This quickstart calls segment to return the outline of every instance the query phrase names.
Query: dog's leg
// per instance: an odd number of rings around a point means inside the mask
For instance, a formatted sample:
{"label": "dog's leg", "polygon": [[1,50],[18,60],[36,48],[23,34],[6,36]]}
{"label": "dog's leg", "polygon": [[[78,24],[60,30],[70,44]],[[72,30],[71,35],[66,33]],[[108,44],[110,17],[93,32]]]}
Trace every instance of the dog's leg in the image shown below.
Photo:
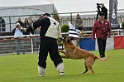
{"label": "dog's leg", "polygon": [[90,58],[86,59],[86,65],[89,70],[90,68],[90,70],[93,75],[94,71],[92,67],[93,63],[94,65],[94,59],[93,58]]}
{"label": "dog's leg", "polygon": [[88,69],[86,65],[86,60],[84,63],[85,67],[85,71],[81,74],[85,74],[88,70]]}
{"label": "dog's leg", "polygon": [[63,58],[69,59],[70,58],[65,55],[60,56]]}
{"label": "dog's leg", "polygon": [[94,74],[94,69],[93,71],[92,65],[88,65],[89,70],[90,68],[91,74]]}
{"label": "dog's leg", "polygon": [[68,55],[65,51],[61,50],[57,50],[60,52],[64,54],[65,55],[61,55],[62,59],[63,58],[69,59]]}
{"label": "dog's leg", "polygon": [[64,54],[66,54],[66,52],[62,50],[58,50],[58,52],[60,52]]}

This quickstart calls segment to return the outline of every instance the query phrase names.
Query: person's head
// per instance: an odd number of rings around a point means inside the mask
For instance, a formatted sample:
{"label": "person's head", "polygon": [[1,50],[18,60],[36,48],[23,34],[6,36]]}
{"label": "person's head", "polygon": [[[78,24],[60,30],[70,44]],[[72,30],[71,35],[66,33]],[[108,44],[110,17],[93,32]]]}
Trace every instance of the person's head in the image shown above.
{"label": "person's head", "polygon": [[105,7],[103,3],[102,2],[101,7]]}
{"label": "person's head", "polygon": [[18,21],[21,21],[21,18],[19,16]]}
{"label": "person's head", "polygon": [[49,13],[45,13],[45,15],[44,13],[42,17],[50,17],[50,14]]}
{"label": "person's head", "polygon": [[16,26],[16,28],[21,28],[20,22],[19,24],[17,21]]}
{"label": "person's head", "polygon": [[28,22],[28,18],[25,18],[24,23],[27,23]]}
{"label": "person's head", "polygon": [[78,13],[76,18],[81,18],[79,14]]}
{"label": "person's head", "polygon": [[99,14],[99,18],[100,20],[104,20],[105,18],[105,13],[104,12],[100,12]]}

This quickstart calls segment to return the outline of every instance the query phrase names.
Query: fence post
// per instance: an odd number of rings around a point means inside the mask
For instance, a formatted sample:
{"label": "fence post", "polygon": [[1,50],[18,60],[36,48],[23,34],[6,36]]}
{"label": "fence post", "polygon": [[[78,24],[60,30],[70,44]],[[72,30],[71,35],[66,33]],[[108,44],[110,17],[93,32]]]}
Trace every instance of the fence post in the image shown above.
{"label": "fence post", "polygon": [[33,55],[33,41],[31,37],[31,51]]}
{"label": "fence post", "polygon": [[11,31],[11,17],[9,15],[9,20],[10,24],[9,22],[10,26],[10,33]]}
{"label": "fence post", "polygon": [[71,19],[70,20],[72,25],[72,20],[73,22],[72,17],[72,13],[70,13],[71,15]]}

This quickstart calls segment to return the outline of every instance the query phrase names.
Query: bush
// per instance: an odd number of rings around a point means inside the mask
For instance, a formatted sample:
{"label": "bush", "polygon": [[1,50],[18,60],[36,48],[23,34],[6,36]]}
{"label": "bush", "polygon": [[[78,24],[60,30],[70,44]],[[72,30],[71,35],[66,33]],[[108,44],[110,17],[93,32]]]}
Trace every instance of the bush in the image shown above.
{"label": "bush", "polygon": [[69,28],[69,26],[67,25],[63,25],[61,28],[61,32],[68,32]]}
{"label": "bush", "polygon": [[124,22],[122,22],[122,29],[124,29]]}

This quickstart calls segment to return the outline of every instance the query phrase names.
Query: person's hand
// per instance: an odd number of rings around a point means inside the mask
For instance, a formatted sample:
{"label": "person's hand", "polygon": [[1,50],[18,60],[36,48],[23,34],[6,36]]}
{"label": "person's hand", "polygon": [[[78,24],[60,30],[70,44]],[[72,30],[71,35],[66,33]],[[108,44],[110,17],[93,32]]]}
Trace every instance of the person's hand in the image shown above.
{"label": "person's hand", "polygon": [[108,37],[109,38],[112,36],[109,34]]}
{"label": "person's hand", "polygon": [[92,37],[93,42],[95,39],[95,37]]}
{"label": "person's hand", "polygon": [[35,29],[37,30],[36,31],[40,32],[40,27],[39,27]]}
{"label": "person's hand", "polygon": [[100,11],[98,10],[97,8],[96,12]]}
{"label": "person's hand", "polygon": [[111,37],[111,33],[108,33],[107,36],[109,39]]}

